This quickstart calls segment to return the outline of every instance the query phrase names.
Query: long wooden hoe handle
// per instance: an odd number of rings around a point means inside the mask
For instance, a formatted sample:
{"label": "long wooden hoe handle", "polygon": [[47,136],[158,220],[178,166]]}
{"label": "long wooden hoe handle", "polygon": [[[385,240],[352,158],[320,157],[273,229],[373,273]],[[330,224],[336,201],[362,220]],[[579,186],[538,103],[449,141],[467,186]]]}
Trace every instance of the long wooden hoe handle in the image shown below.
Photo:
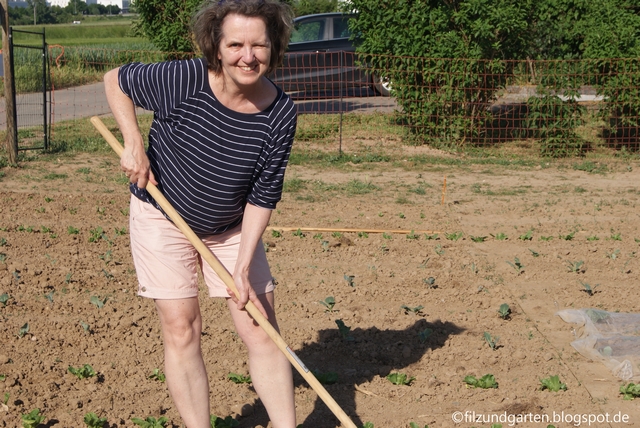
{"label": "long wooden hoe handle", "polygon": [[[350,428],[357,428],[356,426],[311,372],[289,347],[281,336],[250,300],[245,307],[247,311],[253,318],[265,331],[292,364],[304,378],[344,426]],[[238,297],[238,291],[231,275],[204,243],[191,229],[158,189],[150,181],[145,188],[195,248],[203,258],[220,277],[233,293]],[[121,156],[124,148],[98,117],[94,116],[89,120],[117,154]]]}

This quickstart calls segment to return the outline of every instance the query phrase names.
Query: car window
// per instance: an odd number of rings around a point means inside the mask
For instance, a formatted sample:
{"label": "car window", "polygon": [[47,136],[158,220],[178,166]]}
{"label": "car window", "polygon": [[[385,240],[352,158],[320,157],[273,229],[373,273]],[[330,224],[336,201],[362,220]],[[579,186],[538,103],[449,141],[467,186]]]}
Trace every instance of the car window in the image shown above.
{"label": "car window", "polygon": [[324,39],[324,30],[325,20],[315,20],[313,21],[307,21],[297,24],[292,34],[290,42],[306,42],[322,40]]}
{"label": "car window", "polygon": [[338,17],[334,18],[333,25],[333,38],[346,38],[350,37],[351,33],[349,30],[348,24],[349,18],[347,17]]}

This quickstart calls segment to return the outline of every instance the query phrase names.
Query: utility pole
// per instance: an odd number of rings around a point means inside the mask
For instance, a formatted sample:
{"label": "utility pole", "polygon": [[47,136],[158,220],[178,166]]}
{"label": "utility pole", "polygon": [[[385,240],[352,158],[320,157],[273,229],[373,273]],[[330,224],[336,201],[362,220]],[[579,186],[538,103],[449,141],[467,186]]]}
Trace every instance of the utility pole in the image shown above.
{"label": "utility pole", "polygon": [[0,0],[0,20],[2,27],[2,45],[4,76],[4,90],[6,117],[6,148],[8,155],[8,164],[15,165],[17,161],[17,147],[15,127],[15,108],[13,94],[13,77],[11,67],[11,60],[10,39],[9,12],[7,0]]}

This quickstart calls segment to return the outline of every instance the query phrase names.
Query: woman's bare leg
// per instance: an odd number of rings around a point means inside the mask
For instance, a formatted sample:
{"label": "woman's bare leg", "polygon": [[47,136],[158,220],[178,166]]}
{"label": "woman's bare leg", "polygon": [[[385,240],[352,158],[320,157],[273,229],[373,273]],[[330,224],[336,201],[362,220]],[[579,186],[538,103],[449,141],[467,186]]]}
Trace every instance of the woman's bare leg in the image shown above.
{"label": "woman's bare leg", "polygon": [[198,299],[194,298],[167,300],[155,300],[162,328],[164,342],[165,372],[168,388],[177,409],[188,428],[210,428],[209,384],[201,350],[201,337],[202,323]]}
{"label": "woman's bare leg", "polygon": [[[296,428],[296,421],[292,372],[290,363],[267,334],[250,316],[246,311],[237,309],[237,305],[229,299],[226,299],[237,331],[248,349],[250,372],[252,383],[267,411],[274,428]],[[276,330],[278,329],[274,308],[274,300],[273,291],[262,295],[258,296],[267,313],[269,320]]]}

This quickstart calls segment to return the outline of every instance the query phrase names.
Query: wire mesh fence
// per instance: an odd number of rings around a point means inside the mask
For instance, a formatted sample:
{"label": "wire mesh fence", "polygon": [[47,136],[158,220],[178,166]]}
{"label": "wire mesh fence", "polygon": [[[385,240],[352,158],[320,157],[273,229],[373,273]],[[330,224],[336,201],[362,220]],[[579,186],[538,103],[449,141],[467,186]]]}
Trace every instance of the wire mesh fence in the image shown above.
{"label": "wire mesh fence", "polygon": [[[358,54],[347,52],[308,52],[270,76],[274,82],[287,91],[298,106],[299,124],[296,142],[296,150],[371,153],[380,145],[398,143],[453,149],[464,147],[493,147],[514,143],[538,148],[542,155],[551,156],[575,155],[597,147],[639,150],[640,104],[640,59],[608,59],[565,61],[517,61],[407,57]],[[92,115],[108,114],[109,110],[101,80],[105,71],[128,62],[154,62],[176,58],[166,53],[159,52],[60,47],[50,46],[51,80],[52,142],[56,140],[56,130],[69,125],[68,121],[83,120]],[[181,53],[181,58],[192,57]]]}

